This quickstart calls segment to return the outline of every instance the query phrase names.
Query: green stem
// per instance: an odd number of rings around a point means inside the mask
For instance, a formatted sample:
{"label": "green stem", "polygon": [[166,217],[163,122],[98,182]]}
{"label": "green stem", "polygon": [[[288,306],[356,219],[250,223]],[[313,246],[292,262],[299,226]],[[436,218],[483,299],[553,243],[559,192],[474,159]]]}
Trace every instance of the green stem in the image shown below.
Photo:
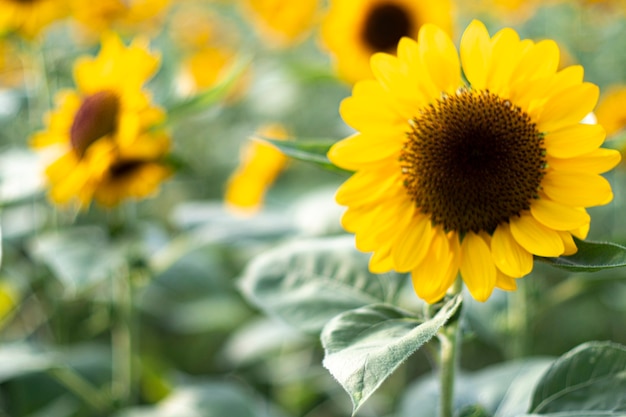
{"label": "green stem", "polygon": [[54,378],[101,415],[107,415],[110,413],[112,406],[110,399],[97,389],[88,381],[68,367],[56,367],[48,370],[48,374]]}
{"label": "green stem", "polygon": [[[440,344],[440,381],[441,385],[440,408],[440,417],[453,417],[454,409],[454,393],[455,375],[457,364],[459,337],[458,339],[459,325],[458,312],[452,320],[445,325],[440,332],[439,336]],[[462,281],[459,277],[449,292],[453,295],[459,294],[462,289]]]}
{"label": "green stem", "polygon": [[132,398],[134,373],[133,370],[133,330],[132,285],[129,274],[121,274],[114,277],[113,288],[113,299],[117,308],[116,324],[112,330],[112,355],[113,369],[112,382],[113,380],[112,390],[113,396],[118,399],[122,407],[129,405]]}

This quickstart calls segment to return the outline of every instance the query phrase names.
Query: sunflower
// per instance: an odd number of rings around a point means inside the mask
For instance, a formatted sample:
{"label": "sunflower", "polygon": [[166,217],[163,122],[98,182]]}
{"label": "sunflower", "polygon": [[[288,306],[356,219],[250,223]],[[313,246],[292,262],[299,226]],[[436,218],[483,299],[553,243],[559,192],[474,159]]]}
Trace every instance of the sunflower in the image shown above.
{"label": "sunflower", "polygon": [[[153,127],[164,120],[164,113],[151,104],[149,95],[142,90],[143,84],[157,71],[159,59],[148,51],[145,40],[136,40],[127,48],[116,35],[108,34],[103,38],[101,51],[96,58],[81,58],[73,68],[77,89],[64,91],[56,95],[57,107],[47,118],[47,129],[34,135],[31,143],[33,147],[49,149],[54,158],[46,170],[50,191],[51,200],[61,205],[76,200],[82,208],[88,206],[101,183],[111,172],[112,166],[128,155],[134,155],[138,146],[151,158],[163,148],[161,134],[153,131]],[[149,143],[157,150],[148,153]],[[147,139],[152,136],[156,138],[151,142]]]}
{"label": "sunflower", "polygon": [[83,0],[72,0],[72,16],[87,29],[94,32],[99,33],[114,27],[123,31],[130,32],[136,31],[137,27],[142,27],[147,24],[148,25],[165,12],[170,4],[170,0],[101,0],[94,3]]}
{"label": "sunflower", "polygon": [[571,66],[559,71],[559,51],[555,42],[520,40],[515,30],[507,28],[490,37],[483,23],[473,20],[462,36],[459,54],[445,31],[429,23],[421,28],[417,41],[402,37],[395,56],[384,53],[373,55],[371,64],[375,78],[356,83],[352,96],[343,101],[339,110],[344,120],[358,132],[332,146],[328,155],[334,164],[356,172],[338,190],[336,200],[348,208],[342,218],[343,227],[356,235],[357,249],[373,253],[369,267],[375,273],[391,270],[410,272],[416,293],[430,304],[441,299],[459,274],[474,298],[484,302],[496,287],[506,290],[516,289],[515,279],[528,274],[533,268],[533,255],[549,257],[572,254],[577,250],[573,237],[585,239],[591,222],[586,207],[608,204],[613,199],[610,183],[599,174],[611,169],[621,160],[617,151],[599,148],[606,136],[602,126],[579,123],[595,106],[599,93],[597,86],[583,81],[583,67]]}
{"label": "sunflower", "polygon": [[[250,214],[260,210],[265,192],[287,165],[288,159],[283,153],[274,146],[253,137],[242,149],[239,166],[228,181],[225,196],[226,206],[236,213]],[[283,140],[289,136],[283,126],[276,124],[270,124],[260,128],[257,134],[259,137]]]}
{"label": "sunflower", "polygon": [[253,25],[259,35],[271,46],[282,47],[291,45],[302,39],[305,34],[310,30],[316,19],[319,8],[319,0],[302,0],[297,2],[289,0],[245,0],[241,2],[244,14]]}
{"label": "sunflower", "polygon": [[68,6],[65,0],[31,0],[27,1],[19,0],[0,0],[0,35],[10,32],[15,32],[27,38],[34,38],[40,31],[51,23],[68,15]]}
{"label": "sunflower", "polygon": [[452,16],[450,0],[444,0],[435,2],[423,0],[335,0],[330,2],[330,8],[322,23],[321,35],[323,44],[334,57],[339,76],[349,82],[354,82],[372,76],[369,64],[370,56],[377,52],[393,53],[399,41],[403,36],[416,37],[421,26],[426,23],[436,24],[449,33],[452,31]]}

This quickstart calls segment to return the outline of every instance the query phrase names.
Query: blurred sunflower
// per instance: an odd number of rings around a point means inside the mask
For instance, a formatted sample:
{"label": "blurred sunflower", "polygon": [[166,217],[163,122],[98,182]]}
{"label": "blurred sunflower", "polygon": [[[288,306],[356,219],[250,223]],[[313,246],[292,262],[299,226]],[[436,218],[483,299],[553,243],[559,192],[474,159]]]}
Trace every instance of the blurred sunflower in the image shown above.
{"label": "blurred sunflower", "polygon": [[612,136],[623,130],[626,126],[626,108],[624,104],[626,103],[626,86],[620,85],[615,85],[609,89],[606,93],[602,95],[595,113],[598,123],[604,127],[608,137]]}
{"label": "blurred sunflower", "polygon": [[170,4],[170,0],[101,0],[94,3],[83,0],[71,0],[72,16],[88,31],[98,33],[114,28],[123,32],[135,32],[148,30],[151,25],[156,27],[156,19],[164,14]]}
{"label": "blurred sunflower", "polygon": [[27,38],[34,38],[40,31],[51,23],[66,16],[69,11],[66,0],[32,0],[28,1],[20,0],[0,0],[0,35],[10,32],[15,32]]}
{"label": "blurred sunflower", "polygon": [[[223,17],[215,15],[204,7],[187,6],[178,10],[172,17],[170,28],[171,35],[182,53],[180,64],[179,89],[184,94],[191,94],[201,90],[213,87],[221,81],[236,62],[238,57],[237,51],[241,45],[238,31],[235,25]],[[247,86],[247,77],[242,77],[233,87],[230,98],[236,98]]]}
{"label": "blurred sunflower", "polygon": [[[251,214],[261,209],[265,192],[287,165],[288,159],[282,152],[272,145],[257,138],[251,138],[242,149],[239,166],[229,179],[226,187],[225,200],[227,208],[236,213]],[[262,127],[257,133],[258,137],[282,140],[287,139],[288,135],[283,126],[276,124],[272,124]]]}
{"label": "blurred sunflower", "polygon": [[503,29],[491,38],[482,22],[472,21],[461,38],[460,55],[445,31],[429,23],[421,28],[417,41],[404,37],[398,44],[397,57],[383,52],[371,57],[375,79],[357,82],[352,95],[341,103],[340,114],[358,133],[334,145],[327,155],[337,166],[357,172],[338,189],[336,200],[348,208],[342,219],[343,228],[355,234],[358,249],[373,252],[369,265],[372,272],[395,271],[410,272],[416,293],[430,304],[442,298],[459,273],[474,298],[484,302],[496,287],[510,291],[517,287],[514,279],[528,274],[533,268],[533,256],[556,257],[577,252],[574,237],[585,239],[591,222],[586,207],[608,204],[613,196],[610,184],[600,174],[614,167],[621,159],[617,151],[599,148],[606,136],[602,126],[579,123],[595,106],[599,93],[597,86],[583,81],[583,67],[571,66],[559,71],[559,51],[556,42],[521,40],[513,29]]}
{"label": "blurred sunflower", "polygon": [[[50,200],[60,204],[77,201],[82,208],[88,206],[94,196],[103,196],[99,200],[108,202],[115,199],[107,197],[113,192],[102,192],[98,187],[116,183],[110,180],[117,171],[125,173],[136,170],[114,168],[118,164],[133,161],[151,161],[163,151],[163,134],[152,128],[164,120],[164,113],[150,103],[150,96],[142,90],[144,84],[157,70],[160,59],[149,52],[145,40],[136,40],[127,48],[116,35],[108,34],[103,38],[101,51],[96,58],[81,58],[74,66],[74,75],[77,91],[62,91],[57,97],[57,108],[48,116],[47,129],[34,135],[31,143],[33,147],[50,149],[56,159],[45,169],[50,187]],[[130,196],[137,196],[142,193],[134,189]],[[138,147],[142,150],[140,158],[136,156]]]}
{"label": "blurred sunflower", "polygon": [[426,23],[436,24],[450,34],[452,30],[452,6],[450,0],[437,1],[415,0],[334,0],[330,2],[330,8],[322,23],[321,35],[323,44],[335,58],[337,70],[340,76],[349,82],[355,82],[361,79],[368,78],[372,75],[369,64],[370,57],[373,53],[380,52],[394,53],[399,40],[404,36],[416,38],[420,27]]}
{"label": "blurred sunflower", "polygon": [[276,47],[283,47],[291,45],[302,39],[307,32],[311,29],[314,24],[318,14],[319,8],[319,0],[303,0],[299,1],[281,0],[242,0],[241,4],[244,14],[253,25],[259,35],[265,40],[268,45]]}

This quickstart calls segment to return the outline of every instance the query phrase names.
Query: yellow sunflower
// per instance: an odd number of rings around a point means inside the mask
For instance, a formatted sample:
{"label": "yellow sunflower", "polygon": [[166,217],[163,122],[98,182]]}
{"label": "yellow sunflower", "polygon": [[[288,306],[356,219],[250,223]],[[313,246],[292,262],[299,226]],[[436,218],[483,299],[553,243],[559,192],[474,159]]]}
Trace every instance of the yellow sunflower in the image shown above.
{"label": "yellow sunflower", "polygon": [[47,168],[46,173],[50,187],[50,200],[62,204],[76,200],[82,208],[89,205],[102,179],[110,173],[111,167],[127,154],[132,154],[139,140],[145,149],[148,137],[156,136],[152,146],[156,149],[163,149],[161,134],[149,130],[164,119],[164,112],[151,104],[149,95],[142,90],[144,83],[158,70],[159,58],[149,52],[145,40],[136,40],[127,48],[116,35],[108,34],[103,38],[101,51],[97,57],[82,58],[74,65],[74,76],[77,89],[60,92],[56,97],[57,107],[47,116],[47,129],[33,136],[32,147],[49,149],[55,159]]}
{"label": "yellow sunflower", "polygon": [[579,123],[595,106],[599,93],[597,86],[583,81],[583,67],[571,66],[559,71],[559,51],[556,42],[521,40],[514,30],[507,28],[490,37],[483,23],[473,20],[462,36],[459,53],[445,31],[429,23],[421,28],[417,41],[402,37],[395,56],[383,53],[373,55],[371,63],[375,78],[356,83],[352,96],[343,101],[339,110],[344,120],[358,132],[334,145],[327,155],[336,165],[356,172],[338,190],[336,200],[348,208],[342,219],[343,228],[355,234],[358,250],[373,252],[369,268],[374,272],[395,271],[410,272],[416,293],[430,304],[442,298],[459,273],[474,298],[484,302],[496,287],[506,290],[516,289],[515,279],[528,274],[533,268],[533,255],[549,257],[572,254],[577,250],[573,237],[586,238],[591,221],[585,207],[608,204],[613,196],[609,182],[599,174],[611,169],[621,160],[617,151],[599,148],[606,136],[602,126]]}
{"label": "yellow sunflower", "polygon": [[19,0],[0,0],[0,35],[10,32],[15,32],[27,38],[34,38],[45,27],[54,21],[65,17],[68,13],[68,6],[66,0],[31,0],[27,1]]}
{"label": "yellow sunflower", "polygon": [[241,2],[244,14],[253,25],[260,36],[271,46],[282,47],[291,45],[302,39],[305,34],[310,30],[316,19],[319,8],[319,0],[303,0],[299,1],[283,0],[243,0]]}
{"label": "yellow sunflower", "polygon": [[380,52],[394,53],[399,40],[404,36],[415,38],[421,26],[426,23],[436,24],[448,33],[452,31],[452,8],[450,0],[444,0],[435,2],[424,0],[335,0],[330,2],[330,8],[322,23],[321,35],[323,44],[334,57],[338,75],[350,83],[372,76],[369,64],[370,57],[373,53]]}
{"label": "yellow sunflower", "polygon": [[[258,139],[252,138],[242,149],[239,166],[228,181],[225,196],[226,206],[235,213],[252,214],[259,210],[262,204],[265,192],[287,165],[288,159],[282,152],[272,145]],[[289,136],[282,125],[274,124],[263,126],[258,132],[259,137],[283,140]]]}
{"label": "yellow sunflower", "polygon": [[170,4],[170,0],[101,0],[97,2],[90,2],[83,0],[72,0],[72,16],[88,30],[98,33],[114,28],[119,30],[132,32],[139,27],[145,29],[144,25],[148,25],[165,12]]}

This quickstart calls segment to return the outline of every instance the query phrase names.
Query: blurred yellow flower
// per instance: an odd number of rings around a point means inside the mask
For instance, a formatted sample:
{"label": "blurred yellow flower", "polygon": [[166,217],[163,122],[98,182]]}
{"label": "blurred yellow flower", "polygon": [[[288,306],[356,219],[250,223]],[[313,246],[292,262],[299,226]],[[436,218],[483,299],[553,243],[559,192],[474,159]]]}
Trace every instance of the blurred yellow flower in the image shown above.
{"label": "blurred yellow flower", "polygon": [[[179,79],[179,90],[184,94],[191,94],[201,90],[213,87],[223,80],[236,62],[238,57],[237,51],[240,47],[240,40],[238,31],[235,24],[217,15],[203,7],[187,6],[176,12],[172,17],[170,28],[171,35],[182,53],[181,66],[181,73]],[[243,91],[246,85],[247,77],[242,77],[233,87],[232,93],[239,93]]]}
{"label": "blurred yellow flower", "polygon": [[626,86],[620,85],[618,86],[614,86],[601,96],[598,106],[595,113],[598,123],[604,127],[609,137],[619,132],[626,127]]}
{"label": "blurred yellow flower", "polygon": [[338,190],[336,200],[348,208],[342,219],[343,228],[356,234],[356,245],[361,251],[373,252],[369,265],[372,272],[398,271],[411,273],[416,294],[431,304],[441,299],[460,274],[474,299],[485,301],[496,287],[506,290],[516,289],[515,279],[526,275],[533,269],[533,256],[556,257],[578,251],[573,237],[586,238],[591,220],[585,208],[609,203],[614,198],[609,182],[600,175],[615,166],[621,158],[617,151],[600,148],[606,136],[602,126],[582,124],[582,119],[595,108],[599,93],[598,87],[583,80],[583,67],[571,66],[559,71],[559,51],[556,42],[521,40],[515,31],[506,27],[491,37],[482,23],[474,20],[462,35],[459,52],[445,31],[432,24],[422,26],[417,41],[403,37],[398,46],[397,57],[386,53],[375,54],[370,61],[375,78],[356,83],[352,96],[341,102],[341,117],[358,132],[332,146],[328,155],[333,164],[355,172]]}
{"label": "blurred yellow flower", "polygon": [[319,9],[319,0],[303,0],[299,1],[283,0],[241,0],[243,10],[245,15],[255,28],[257,32],[266,42],[270,46],[282,47],[291,45],[302,39],[315,23]]}
{"label": "blurred yellow flower", "polygon": [[[272,184],[288,163],[288,158],[277,148],[257,138],[251,138],[242,149],[239,166],[231,176],[227,184],[225,196],[226,206],[234,212],[246,214],[253,214],[261,208],[265,192]],[[281,140],[287,139],[288,135],[286,131],[280,124],[270,124],[258,130],[257,135],[262,138]]]}
{"label": "blurred yellow flower", "polygon": [[[159,58],[149,52],[146,40],[136,40],[127,48],[116,35],[109,34],[103,37],[101,52],[96,58],[80,58],[73,68],[77,91],[62,91],[57,97],[57,107],[47,117],[47,129],[34,135],[31,143],[33,147],[49,149],[55,159],[47,168],[46,173],[50,187],[49,195],[53,202],[61,204],[76,202],[83,208],[88,206],[94,196],[106,204],[117,200],[111,197],[110,184],[123,184],[115,181],[120,173],[136,172],[127,161],[140,162],[151,161],[164,153],[163,134],[153,127],[164,120],[164,113],[150,103],[150,96],[142,90],[144,84],[158,70]],[[139,191],[136,186],[128,196],[145,196],[145,190]],[[98,188],[104,186],[105,192]]]}
{"label": "blurred yellow flower", "polygon": [[26,57],[22,56],[16,47],[11,43],[0,39],[0,88],[18,86],[24,82],[24,71],[28,66]]}
{"label": "blurred yellow flower", "polygon": [[28,1],[18,0],[0,0],[0,35],[10,32],[15,32],[27,38],[33,38],[40,33],[40,31],[54,21],[65,17],[68,13],[68,9],[67,0],[32,0]]}
{"label": "blurred yellow flower", "polygon": [[400,39],[405,36],[416,38],[420,27],[426,23],[434,23],[441,27],[450,35],[452,28],[452,6],[450,0],[433,1],[423,0],[332,0],[330,4],[330,8],[322,23],[322,41],[334,58],[339,76],[352,83],[372,75],[369,63],[372,54],[378,52],[394,53]]}
{"label": "blurred yellow flower", "polygon": [[114,28],[123,32],[136,32],[147,29],[144,25],[150,26],[150,22],[154,25],[155,18],[162,16],[169,6],[171,2],[170,0],[102,0],[95,2],[91,2],[83,0],[72,0],[72,15],[77,21],[81,23],[86,30],[98,33]]}

